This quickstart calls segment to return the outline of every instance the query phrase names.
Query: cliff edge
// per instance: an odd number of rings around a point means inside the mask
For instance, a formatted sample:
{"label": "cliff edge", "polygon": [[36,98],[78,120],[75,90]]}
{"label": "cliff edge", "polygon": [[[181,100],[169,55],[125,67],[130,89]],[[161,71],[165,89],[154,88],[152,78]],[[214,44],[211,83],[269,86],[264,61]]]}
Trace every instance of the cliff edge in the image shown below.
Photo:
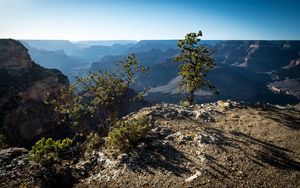
{"label": "cliff edge", "polygon": [[[281,106],[265,104],[247,105],[242,103],[230,101],[217,101],[219,102],[184,107],[172,104],[161,104],[141,109],[140,111],[129,115],[127,117],[137,116],[146,112],[151,118],[152,125],[150,134],[129,152],[112,157],[106,153],[104,148],[100,148],[74,164],[67,163],[59,172],[60,175],[52,186],[77,187],[300,187],[300,106],[296,105]],[[1,151],[0,156],[1,186],[9,186],[14,187],[22,185],[29,187],[50,185],[48,180],[46,185],[44,181],[54,178],[35,163],[28,161],[28,152],[16,148]],[[21,153],[13,157],[13,153]],[[65,180],[62,184],[58,184],[61,180]],[[26,173],[31,169],[31,174]]]}
{"label": "cliff edge", "polygon": [[44,133],[49,132],[56,124],[56,118],[51,108],[42,102],[50,97],[56,97],[60,88],[68,84],[68,79],[60,71],[53,69],[46,69],[34,63],[31,59],[26,48],[18,41],[10,39],[1,39],[0,42],[0,126],[1,132],[5,134],[9,142],[13,145],[25,146],[30,145],[36,141],[38,137]]}

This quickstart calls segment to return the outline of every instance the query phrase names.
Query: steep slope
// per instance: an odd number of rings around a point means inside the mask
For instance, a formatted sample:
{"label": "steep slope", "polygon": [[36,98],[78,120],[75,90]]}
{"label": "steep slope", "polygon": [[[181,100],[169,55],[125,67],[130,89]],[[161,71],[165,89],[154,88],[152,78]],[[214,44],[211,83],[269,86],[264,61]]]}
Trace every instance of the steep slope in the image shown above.
{"label": "steep slope", "polygon": [[56,97],[59,89],[68,83],[68,79],[60,71],[52,69],[46,69],[38,65],[31,61],[28,51],[20,42],[10,39],[1,39],[0,42],[0,124],[1,132],[5,133],[10,141],[11,145],[20,145],[25,146],[29,145],[33,142],[40,136],[45,133],[55,129],[56,123],[56,118],[51,108],[42,101],[51,98]]}
{"label": "steep slope", "polygon": [[299,57],[300,45],[300,41],[223,41],[215,44],[213,47],[216,51],[215,55],[217,62],[225,64],[236,67],[242,67],[255,72],[268,72],[281,69],[289,65],[292,61],[296,61]]}
{"label": "steep slope", "polygon": [[75,78],[75,76],[78,76],[83,74],[86,73],[87,69],[89,65],[87,62],[81,61],[73,57],[67,56],[63,50],[55,51],[50,51],[39,49],[32,47],[26,43],[24,41],[23,44],[29,51],[29,53],[34,62],[46,68],[52,68],[60,70],[64,75],[68,76],[69,80],[72,82]]}

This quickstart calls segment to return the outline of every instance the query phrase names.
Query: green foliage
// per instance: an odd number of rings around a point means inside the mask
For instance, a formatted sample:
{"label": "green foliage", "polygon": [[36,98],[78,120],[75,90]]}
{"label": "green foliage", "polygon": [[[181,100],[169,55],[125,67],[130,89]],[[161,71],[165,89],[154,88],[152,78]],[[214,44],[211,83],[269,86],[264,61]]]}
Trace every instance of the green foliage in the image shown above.
{"label": "green foliage", "polygon": [[43,137],[42,139],[37,142],[36,142],[34,146],[32,146],[32,150],[30,152],[30,159],[36,162],[41,164],[43,166],[48,166],[52,164],[59,158],[62,151],[64,151],[69,148],[72,143],[72,140],[68,138],[61,140],[54,141],[52,138],[48,138],[47,140]]}
{"label": "green foliage", "polygon": [[125,98],[128,91],[130,87],[136,80],[136,73],[146,73],[147,69],[143,66],[139,66],[136,56],[132,54],[122,61],[118,63],[116,68],[113,72],[103,71],[89,73],[86,77],[82,78],[78,78],[78,82],[82,89],[87,93],[92,93],[93,97],[91,101],[92,106],[95,111],[99,110],[100,107],[103,112],[103,109],[108,116],[108,124],[113,124],[117,122],[117,116],[123,106],[128,104],[130,101],[125,102]]}
{"label": "green foliage", "polygon": [[91,153],[94,150],[100,147],[102,141],[98,134],[93,132],[92,132],[88,135],[87,139],[86,150],[87,153]]}
{"label": "green foliage", "polygon": [[4,149],[8,147],[8,144],[6,142],[6,137],[2,134],[0,132],[0,149]]}
{"label": "green foliage", "polygon": [[118,127],[114,128],[109,134],[107,138],[107,142],[106,145],[108,148],[122,152],[130,150],[133,146],[137,144],[140,140],[146,137],[149,133],[151,128],[149,124],[149,120],[148,116],[144,114],[137,117],[131,118],[127,120],[120,120],[118,123]]}
{"label": "green foliage", "polygon": [[45,103],[49,103],[54,106],[54,110],[60,114],[60,122],[58,123],[62,123],[66,122],[73,128],[77,130],[77,132],[82,132],[87,125],[85,125],[85,121],[83,119],[90,116],[90,117],[93,116],[93,110],[84,99],[83,96],[78,95],[76,92],[76,85],[73,84],[68,87],[65,87],[60,90],[60,94],[58,99],[51,100],[50,102]]}
{"label": "green foliage", "polygon": [[194,101],[194,94],[199,88],[204,87],[213,88],[209,81],[205,79],[207,72],[215,67],[214,61],[212,57],[212,53],[208,49],[208,48],[202,45],[199,45],[200,39],[198,38],[202,36],[201,30],[197,33],[188,33],[183,40],[179,40],[177,46],[181,49],[180,54],[173,59],[174,62],[178,62],[183,63],[179,67],[179,75],[181,76],[180,89],[184,91],[188,92],[189,96],[188,96],[187,100],[191,105]]}
{"label": "green foliage", "polygon": [[[69,87],[61,91],[61,95],[59,99],[50,101],[50,102],[58,113],[63,116],[62,120],[76,127],[89,127],[88,117],[94,117],[100,114],[103,119],[97,123],[104,125],[107,127],[116,123],[118,119],[118,115],[122,107],[127,105],[132,101],[125,101],[125,97],[129,90],[129,88],[136,80],[136,74],[148,72],[146,68],[138,65],[136,55],[132,54],[122,61],[120,61],[116,69],[112,72],[105,71],[91,72],[86,76],[81,78],[77,78],[77,82]],[[79,90],[83,95],[75,93]]]}
{"label": "green foliage", "polygon": [[188,107],[190,105],[189,101],[185,100],[181,100],[179,104],[180,105],[184,107]]}

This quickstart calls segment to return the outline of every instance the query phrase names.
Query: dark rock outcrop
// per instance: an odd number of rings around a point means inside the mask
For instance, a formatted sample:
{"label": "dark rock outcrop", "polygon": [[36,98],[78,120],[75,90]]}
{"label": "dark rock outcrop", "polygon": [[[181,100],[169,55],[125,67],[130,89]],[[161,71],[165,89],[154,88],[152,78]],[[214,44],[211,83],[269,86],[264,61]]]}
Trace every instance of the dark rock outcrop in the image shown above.
{"label": "dark rock outcrop", "polygon": [[68,84],[68,79],[60,71],[52,69],[46,69],[34,63],[31,59],[26,48],[18,41],[10,39],[2,39],[0,42],[0,126],[1,130],[6,136],[11,145],[22,146],[29,146],[44,134],[56,128],[57,123],[56,122],[57,118],[51,107],[45,104],[44,100],[56,97],[60,88]]}
{"label": "dark rock outcrop", "polygon": [[48,168],[43,167],[36,163],[30,160],[29,153],[25,148],[10,148],[8,149],[0,150],[0,188],[21,187],[28,187],[32,188],[43,187],[70,187],[76,181],[75,177],[79,177],[78,176],[75,169],[72,169],[67,165],[62,164],[58,165],[54,165]]}
{"label": "dark rock outcrop", "polygon": [[24,186],[29,187],[37,187],[41,186],[41,182],[34,179],[35,176],[39,170],[39,166],[33,162],[31,162],[28,158],[28,151],[24,148],[8,148],[10,149],[5,149],[0,151],[0,179],[1,179],[0,183],[0,187],[20,187]]}

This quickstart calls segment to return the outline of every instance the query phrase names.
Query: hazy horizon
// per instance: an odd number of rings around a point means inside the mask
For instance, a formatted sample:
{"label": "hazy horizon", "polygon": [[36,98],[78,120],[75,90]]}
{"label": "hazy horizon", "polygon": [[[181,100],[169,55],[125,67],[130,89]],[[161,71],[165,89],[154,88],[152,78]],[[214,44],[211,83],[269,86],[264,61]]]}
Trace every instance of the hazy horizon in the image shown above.
{"label": "hazy horizon", "polygon": [[[60,39],[33,39],[27,38],[29,39],[8,38],[0,38],[3,39],[13,39],[23,41],[63,41],[68,41],[72,43],[85,42],[93,42],[102,41],[106,42],[125,41],[131,42],[148,41],[177,41],[183,38],[182,36],[182,38],[174,39],[142,39],[138,40],[130,39],[98,39],[82,40],[78,40]],[[286,39],[288,40],[282,39],[202,39],[202,41],[300,41],[300,39]]]}

